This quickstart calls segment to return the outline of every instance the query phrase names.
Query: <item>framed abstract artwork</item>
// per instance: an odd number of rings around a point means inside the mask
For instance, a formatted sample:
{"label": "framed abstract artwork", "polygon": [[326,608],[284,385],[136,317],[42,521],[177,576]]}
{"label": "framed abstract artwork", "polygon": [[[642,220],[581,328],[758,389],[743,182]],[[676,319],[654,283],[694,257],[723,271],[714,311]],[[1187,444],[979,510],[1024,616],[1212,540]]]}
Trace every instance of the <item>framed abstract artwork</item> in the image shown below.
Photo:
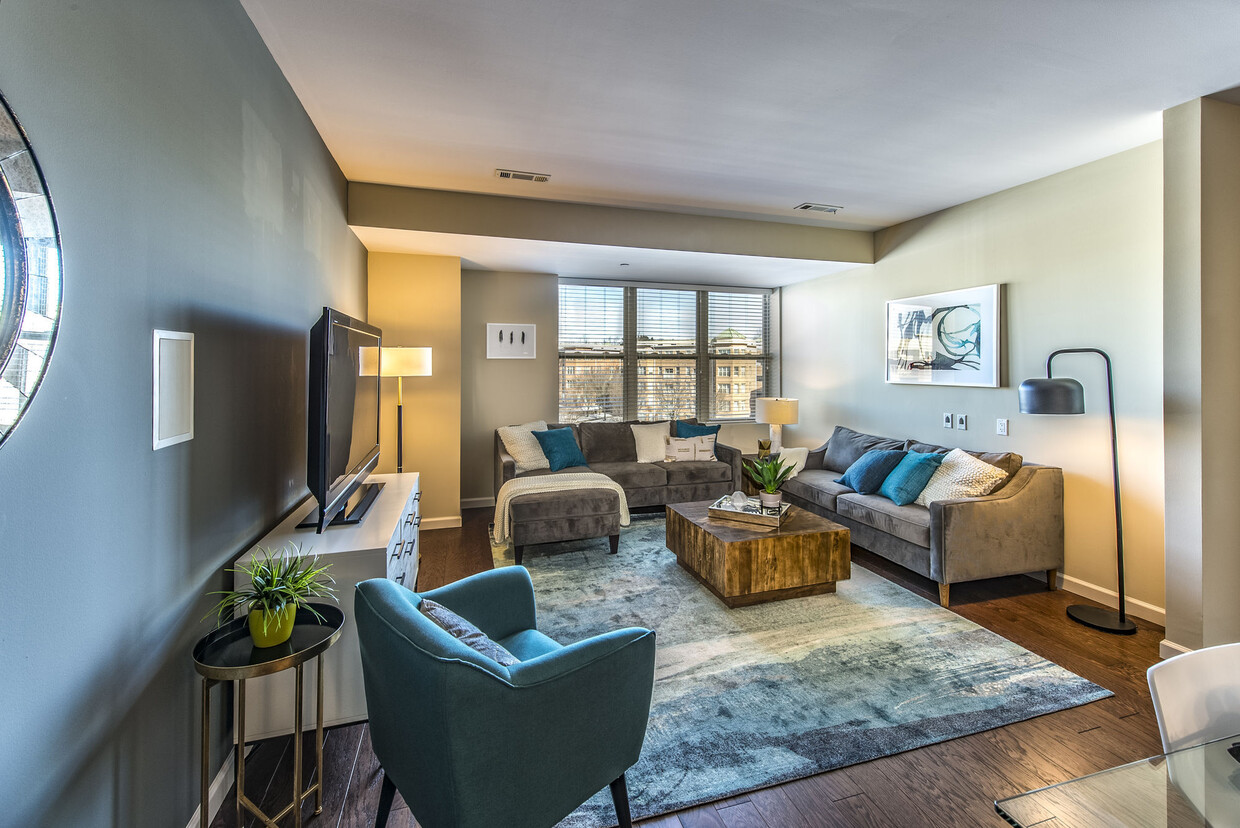
{"label": "framed abstract artwork", "polygon": [[996,284],[894,300],[886,302],[886,381],[891,383],[988,387],[998,387],[1000,383],[1000,286]]}

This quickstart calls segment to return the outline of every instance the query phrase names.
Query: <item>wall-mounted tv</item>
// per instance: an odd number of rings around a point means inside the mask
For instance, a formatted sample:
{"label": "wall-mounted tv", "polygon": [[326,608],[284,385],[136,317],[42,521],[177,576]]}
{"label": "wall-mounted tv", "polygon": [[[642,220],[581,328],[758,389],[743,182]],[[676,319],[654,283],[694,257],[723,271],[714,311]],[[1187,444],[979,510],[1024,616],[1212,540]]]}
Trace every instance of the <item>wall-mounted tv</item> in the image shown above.
{"label": "wall-mounted tv", "polygon": [[325,526],[361,522],[383,483],[365,483],[368,474],[376,467],[379,455],[379,422],[380,378],[377,371],[362,372],[363,349],[378,349],[382,343],[380,329],[328,307],[310,331],[308,388],[308,487],[320,506],[301,526],[314,526],[320,534]]}

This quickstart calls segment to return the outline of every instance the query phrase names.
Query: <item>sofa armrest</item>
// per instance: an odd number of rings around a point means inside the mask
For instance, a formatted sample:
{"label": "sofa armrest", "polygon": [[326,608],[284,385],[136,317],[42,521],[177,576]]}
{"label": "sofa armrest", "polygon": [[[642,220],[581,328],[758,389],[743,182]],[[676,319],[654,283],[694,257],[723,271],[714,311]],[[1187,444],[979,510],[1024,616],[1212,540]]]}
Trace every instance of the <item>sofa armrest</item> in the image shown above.
{"label": "sofa armrest", "polygon": [[515,459],[506,451],[497,429],[494,436],[494,460],[493,495],[497,497],[500,489],[504,483],[516,476],[516,470]]}
{"label": "sofa armrest", "polygon": [[729,464],[732,470],[732,479],[733,491],[742,490],[742,454],[740,449],[720,443],[716,439],[715,450],[716,460]]}
{"label": "sofa armrest", "polygon": [[931,502],[930,507],[931,577],[943,585],[970,580],[1062,568],[1064,560],[1063,476],[1060,468],[1026,464],[995,495]]}
{"label": "sofa armrest", "polygon": [[804,468],[809,469],[823,469],[826,451],[829,443],[824,443],[823,445],[810,451],[807,457],[806,463]]}

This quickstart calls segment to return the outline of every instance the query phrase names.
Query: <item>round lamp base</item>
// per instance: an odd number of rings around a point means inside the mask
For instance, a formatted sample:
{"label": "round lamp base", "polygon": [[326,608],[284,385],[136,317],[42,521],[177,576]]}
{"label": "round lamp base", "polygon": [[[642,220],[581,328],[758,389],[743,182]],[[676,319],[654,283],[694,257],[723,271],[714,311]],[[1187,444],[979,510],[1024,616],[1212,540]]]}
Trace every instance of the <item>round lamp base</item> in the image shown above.
{"label": "round lamp base", "polygon": [[1127,635],[1135,634],[1137,627],[1128,617],[1121,620],[1118,612],[1110,609],[1088,605],[1072,605],[1067,608],[1067,615],[1079,623],[1104,632]]}

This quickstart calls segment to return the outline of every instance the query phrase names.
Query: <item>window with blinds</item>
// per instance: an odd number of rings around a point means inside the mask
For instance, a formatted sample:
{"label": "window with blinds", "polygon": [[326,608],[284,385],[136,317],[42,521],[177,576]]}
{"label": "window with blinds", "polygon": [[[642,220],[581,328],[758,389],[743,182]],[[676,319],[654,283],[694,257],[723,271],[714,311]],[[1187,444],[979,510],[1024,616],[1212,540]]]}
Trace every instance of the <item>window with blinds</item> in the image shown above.
{"label": "window with blinds", "polygon": [[725,290],[657,288],[618,284],[584,284],[568,282],[560,285],[559,369],[561,422],[647,420],[696,417],[701,420],[752,420],[757,396],[766,396],[772,356],[769,343],[769,292],[730,292]]}

